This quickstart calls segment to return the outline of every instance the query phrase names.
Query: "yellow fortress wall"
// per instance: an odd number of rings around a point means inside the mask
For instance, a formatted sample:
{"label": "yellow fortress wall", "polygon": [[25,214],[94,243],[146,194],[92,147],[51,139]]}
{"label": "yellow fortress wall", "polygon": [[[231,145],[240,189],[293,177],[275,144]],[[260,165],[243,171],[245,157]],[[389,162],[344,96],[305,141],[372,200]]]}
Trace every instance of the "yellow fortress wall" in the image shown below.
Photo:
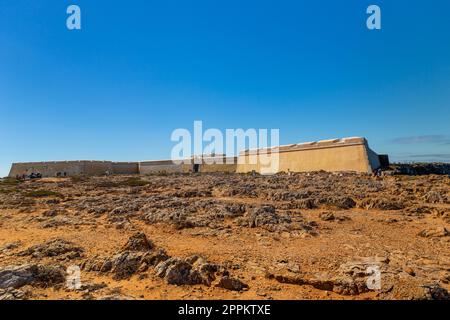
{"label": "yellow fortress wall", "polygon": [[237,165],[237,157],[213,156],[203,156],[199,165],[196,168],[194,158],[187,159],[179,164],[175,163],[171,160],[167,160],[147,161],[139,163],[139,173],[142,174],[169,173],[181,173],[198,172],[203,173],[224,172],[235,173]]}
{"label": "yellow fortress wall", "polygon": [[237,168],[237,157],[227,157],[223,155],[216,156],[202,156],[202,163],[199,167],[198,172],[205,173],[224,172],[231,173],[235,173]]}
{"label": "yellow fortress wall", "polygon": [[41,162],[19,163],[14,163],[11,168],[9,175],[10,177],[14,177],[24,175],[28,175],[32,173],[39,173],[44,177],[67,176],[71,176],[83,174],[92,175],[100,175],[108,172],[112,173],[112,163],[108,161],[55,161]]}
{"label": "yellow fortress wall", "polygon": [[374,170],[380,168],[379,156],[369,148],[367,139],[358,137],[350,138],[336,139],[279,146],[267,149],[248,150],[241,152],[237,158],[223,155],[201,155],[201,164],[196,164],[196,157],[192,157],[180,164],[167,160],[135,162],[85,161],[59,161],[47,162],[13,163],[9,176],[13,177],[40,173],[43,177],[68,176],[79,175],[132,174],[179,173],[210,173],[217,172],[240,173],[257,172],[263,174],[272,174],[280,172],[335,171],[351,171],[363,173],[370,173]]}
{"label": "yellow fortress wall", "polygon": [[39,173],[44,177],[86,175],[97,176],[95,175],[114,174],[139,174],[139,166],[137,162],[121,162],[99,161],[79,160],[81,161],[54,161],[40,162],[18,163],[14,163],[11,168],[9,175],[9,177],[13,177],[25,175],[29,175],[32,173]]}
{"label": "yellow fortress wall", "polygon": [[[365,173],[369,173],[380,167],[378,155],[370,149],[365,138],[353,137],[355,138],[348,138],[328,140],[275,147],[270,149],[248,150],[241,152],[239,156],[237,170],[238,173],[245,173],[254,171],[263,174],[267,174],[281,172],[299,172],[318,171],[322,170],[327,171],[351,171]],[[264,152],[269,153],[271,161],[270,165],[266,160],[261,160]]]}
{"label": "yellow fortress wall", "polygon": [[177,164],[170,160],[158,160],[154,161],[145,161],[139,163],[139,173],[142,174],[168,173],[186,173],[190,171],[192,165],[183,163]]}

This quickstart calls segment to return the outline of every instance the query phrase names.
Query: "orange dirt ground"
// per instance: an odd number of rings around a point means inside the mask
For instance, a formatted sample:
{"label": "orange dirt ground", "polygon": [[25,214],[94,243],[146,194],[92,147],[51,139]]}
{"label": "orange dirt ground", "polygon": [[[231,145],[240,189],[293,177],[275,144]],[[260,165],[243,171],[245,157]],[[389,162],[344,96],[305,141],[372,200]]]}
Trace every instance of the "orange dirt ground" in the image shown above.
{"label": "orange dirt ground", "polygon": [[[0,299],[339,299],[448,299],[450,286],[450,178],[446,176],[388,176],[380,178],[348,173],[319,173],[266,176],[226,174],[83,177],[60,179],[45,179],[22,182],[7,180],[0,182]],[[79,266],[81,270],[81,288],[67,288],[65,278],[68,266]],[[381,270],[380,287],[375,289],[367,285],[367,280],[373,275],[369,269],[372,265]]]}

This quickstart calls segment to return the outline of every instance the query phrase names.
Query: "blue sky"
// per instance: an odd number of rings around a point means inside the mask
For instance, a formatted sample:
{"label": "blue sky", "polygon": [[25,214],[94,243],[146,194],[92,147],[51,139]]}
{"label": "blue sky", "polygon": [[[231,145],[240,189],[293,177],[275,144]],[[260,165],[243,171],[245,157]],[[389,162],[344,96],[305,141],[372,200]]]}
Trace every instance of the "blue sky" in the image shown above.
{"label": "blue sky", "polygon": [[[168,158],[174,143],[169,140],[175,128],[192,128],[194,120],[202,120],[205,128],[279,128],[281,144],[349,136],[365,136],[375,151],[390,154],[392,160],[425,161],[450,161],[450,2],[446,0],[423,1],[337,0],[300,1],[228,0],[157,1],[47,0],[2,0],[0,6],[0,177],[8,174],[10,162],[87,159],[100,160],[135,160]],[[382,12],[382,31],[369,31],[366,27],[366,7],[371,4],[380,5]],[[82,11],[82,31],[69,31],[66,27],[66,7],[71,4],[78,4]]]}

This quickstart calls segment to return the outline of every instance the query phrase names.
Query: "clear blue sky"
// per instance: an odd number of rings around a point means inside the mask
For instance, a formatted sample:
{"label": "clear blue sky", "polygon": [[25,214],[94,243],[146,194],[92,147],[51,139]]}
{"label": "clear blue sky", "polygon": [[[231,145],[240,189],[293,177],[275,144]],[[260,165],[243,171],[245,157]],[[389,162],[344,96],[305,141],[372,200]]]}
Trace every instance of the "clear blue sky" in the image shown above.
{"label": "clear blue sky", "polygon": [[[113,160],[135,160],[168,158],[174,143],[169,140],[175,128],[192,128],[193,120],[202,120],[207,128],[280,128],[281,144],[348,136],[365,136],[375,151],[390,154],[393,160],[426,161],[450,161],[450,0],[419,1],[343,0],[290,1],[210,0],[174,1],[28,0],[2,0],[0,6],[0,177],[7,174],[11,162],[84,159]],[[370,31],[365,27],[366,7],[376,3],[382,8],[382,31]],[[69,31],[66,27],[66,7],[71,4],[80,5],[82,12],[82,31]]]}

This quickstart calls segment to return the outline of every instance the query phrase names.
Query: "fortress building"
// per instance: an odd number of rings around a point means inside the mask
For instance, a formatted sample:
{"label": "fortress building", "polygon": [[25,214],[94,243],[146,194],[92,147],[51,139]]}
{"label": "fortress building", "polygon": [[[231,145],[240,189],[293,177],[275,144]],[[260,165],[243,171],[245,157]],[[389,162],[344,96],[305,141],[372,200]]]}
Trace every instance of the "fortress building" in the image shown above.
{"label": "fortress building", "polygon": [[327,171],[351,171],[365,173],[369,173],[381,167],[379,155],[370,149],[365,138],[354,137],[350,138],[336,139],[287,145],[265,149],[246,150],[240,153],[237,168],[237,173],[244,173],[253,171],[264,174],[264,173],[271,174],[279,172],[299,172],[318,171],[322,170]]}
{"label": "fortress building", "polygon": [[362,173],[370,173],[388,163],[388,158],[385,154],[380,156],[370,149],[365,138],[354,137],[350,138],[337,139],[287,145],[263,149],[246,150],[241,152],[238,157],[226,157],[222,155],[216,155],[202,156],[202,161],[195,161],[198,157],[193,157],[182,163],[176,163],[171,160],[165,160],[134,162],[88,161],[59,161],[47,162],[13,163],[9,177],[28,176],[32,174],[39,174],[43,177],[61,177],[79,175],[130,174],[177,173],[187,173],[191,172],[208,173],[214,172],[243,173],[254,172],[264,174],[272,174],[280,172],[304,172],[325,170],[333,172],[340,171],[350,171]]}
{"label": "fortress building", "polygon": [[191,172],[196,173],[201,173],[224,172],[235,173],[237,169],[237,157],[226,157],[223,155],[207,156],[205,155],[201,157],[201,161],[196,161],[199,157],[193,157],[181,163],[176,163],[171,160],[147,161],[139,163],[139,172],[142,174],[148,174],[164,172],[169,173],[187,173]]}
{"label": "fortress building", "polygon": [[33,173],[35,174],[39,173],[44,177],[60,177],[80,175],[89,175],[91,176],[109,174],[139,174],[139,164],[136,162],[122,162],[100,161],[82,161],[59,161],[41,162],[19,163],[14,163],[11,168],[9,175],[11,177],[15,177],[24,175],[27,176]]}

